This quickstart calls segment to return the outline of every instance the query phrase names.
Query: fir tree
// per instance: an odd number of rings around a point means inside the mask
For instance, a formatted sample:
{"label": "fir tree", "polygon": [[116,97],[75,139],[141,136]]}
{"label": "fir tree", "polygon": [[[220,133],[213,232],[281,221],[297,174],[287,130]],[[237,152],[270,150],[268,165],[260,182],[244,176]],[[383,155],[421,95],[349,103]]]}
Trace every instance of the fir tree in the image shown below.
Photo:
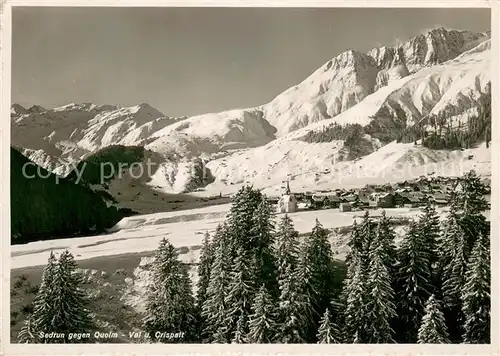
{"label": "fir tree", "polygon": [[255,285],[260,285],[264,282],[272,295],[276,298],[278,294],[276,270],[276,264],[274,248],[275,241],[274,238],[275,230],[274,226],[275,224],[274,217],[271,211],[271,206],[263,195],[261,201],[253,215],[252,219],[252,228],[250,232],[255,246],[254,250],[255,260]]}
{"label": "fir tree", "polygon": [[443,235],[440,260],[440,266],[439,270],[441,275],[443,302],[444,307],[443,312],[447,321],[449,335],[452,342],[460,342],[462,332],[461,328],[463,324],[463,314],[461,306],[461,295],[464,282],[467,261],[465,247],[465,236],[452,209],[449,215]]}
{"label": "fir tree", "polygon": [[428,256],[431,270],[438,261],[438,243],[440,239],[440,220],[435,208],[431,202],[428,198],[426,204],[423,209],[423,215],[420,216],[419,223],[419,227],[420,233],[424,236],[426,240],[426,244],[428,252]]}
{"label": "fir tree", "polygon": [[154,336],[157,331],[164,332],[177,332],[181,331],[185,332],[184,342],[193,340],[196,336],[192,332],[195,328],[195,306],[191,283],[186,269],[179,260],[174,247],[165,237],[160,243],[155,255],[155,259],[153,263],[153,282],[148,290],[146,306],[146,316],[144,322],[144,329]]}
{"label": "fir tree", "polygon": [[201,307],[206,299],[206,295],[209,282],[210,278],[210,270],[214,255],[213,246],[210,240],[210,236],[207,231],[205,235],[202,246],[198,268],[198,275],[199,277],[197,285],[197,293],[196,298],[197,306]]}
{"label": "fir tree", "polygon": [[385,254],[384,259],[384,264],[387,268],[392,277],[395,270],[395,266],[397,257],[396,254],[395,239],[396,235],[394,230],[391,226],[390,221],[386,214],[385,210],[382,211],[382,216],[378,224],[376,231],[376,238],[380,243]]}
{"label": "fir tree", "polygon": [[[215,242],[211,242],[209,235],[207,231],[204,238],[200,256],[200,261],[198,267],[198,279],[197,286],[196,301],[197,315],[199,315],[198,329],[198,335],[202,334],[203,329],[207,327],[205,319],[201,315],[202,307],[205,302],[207,298],[207,291],[210,279],[211,266],[213,262],[214,258],[214,248]],[[219,225],[217,228],[216,234],[220,233],[221,226]]]}
{"label": "fir tree", "polygon": [[246,316],[244,314],[240,314],[239,318],[238,318],[235,331],[232,339],[232,343],[238,343],[236,344],[246,343],[247,339],[248,328]]}
{"label": "fir tree", "polygon": [[251,274],[252,270],[252,260],[244,250],[240,248],[237,253],[233,268],[229,275],[228,291],[225,299],[226,311],[226,326],[230,332],[236,331],[238,327],[237,323],[241,320],[241,322],[246,321],[251,311],[251,307],[255,294],[255,287],[253,283],[254,281]]}
{"label": "fir tree", "polygon": [[458,198],[456,204],[461,217],[460,218],[460,225],[465,235],[466,245],[466,255],[468,258],[478,236],[484,234],[489,235],[490,231],[490,225],[483,213],[484,211],[488,209],[488,204],[483,196],[488,192],[486,188],[474,171],[470,171],[460,179],[460,191],[456,198]]}
{"label": "fir tree", "polygon": [[290,267],[290,270],[295,272],[298,264],[300,246],[298,239],[298,233],[294,228],[293,222],[287,214],[281,219],[276,236],[276,261],[277,265],[278,279],[283,278],[288,267]]}
{"label": "fir tree", "polygon": [[356,254],[351,256],[351,259],[348,266],[347,278],[344,282],[343,296],[346,307],[344,314],[344,334],[343,339],[348,343],[363,343],[367,338],[365,330],[367,320],[365,307],[367,286],[366,281],[366,276],[360,256]]}
{"label": "fir tree", "polygon": [[461,208],[465,214],[472,215],[478,215],[482,212],[488,209],[488,204],[485,199],[483,195],[487,194],[487,190],[484,184],[482,183],[480,178],[474,170],[472,170],[465,174],[460,180],[461,191],[459,195],[459,201]]}
{"label": "fir tree", "polygon": [[329,309],[327,308],[324,313],[320,321],[320,325],[318,329],[317,337],[318,343],[323,344],[341,343],[340,333],[336,325],[332,322]]}
{"label": "fir tree", "polygon": [[[54,312],[54,305],[52,302],[54,298],[54,281],[57,265],[57,261],[53,253],[51,251],[47,264],[42,273],[42,280],[37,294],[33,303],[33,312],[30,317],[25,326],[26,333],[23,333],[23,342],[37,342],[37,336],[39,332],[51,332],[53,327],[52,319]],[[43,342],[50,342],[51,340],[44,339]]]}
{"label": "fir tree", "polygon": [[334,295],[334,286],[335,268],[333,262],[333,256],[330,244],[328,240],[328,232],[317,219],[315,225],[310,236],[306,237],[304,244],[304,261],[310,269],[310,280],[311,286],[310,290],[312,307],[315,314],[314,324],[317,325],[322,314],[329,306],[330,302]]}
{"label": "fir tree", "polygon": [[425,314],[422,319],[421,325],[418,332],[418,344],[438,344],[449,343],[447,329],[444,316],[440,309],[438,301],[435,299],[434,295],[431,295],[426,304],[425,310]]}
{"label": "fir tree", "polygon": [[384,249],[385,245],[384,236],[380,234],[371,244],[369,259],[370,259],[368,277],[366,303],[365,307],[366,311],[366,317],[368,321],[366,330],[367,342],[372,343],[390,343],[394,341],[393,337],[394,331],[391,327],[391,321],[396,315],[394,300],[394,292],[391,283],[391,279],[388,268],[384,263],[387,259],[388,253]]}
{"label": "fir tree", "polygon": [[33,316],[31,313],[26,319],[18,335],[18,342],[21,343],[39,343],[38,334],[35,330],[34,327],[34,323]]}
{"label": "fir tree", "polygon": [[258,243],[257,239],[259,235],[252,232],[254,221],[254,214],[262,200],[262,195],[259,190],[255,190],[250,186],[243,186],[235,195],[229,212],[228,223],[229,227],[228,231],[230,238],[229,244],[231,245],[231,256],[234,257],[238,248],[241,247],[248,251],[255,247]]}
{"label": "fir tree", "polygon": [[370,215],[367,209],[364,214],[363,219],[359,227],[359,233],[361,237],[362,247],[362,251],[365,257],[367,257],[370,249],[370,243],[374,240],[376,231],[376,226],[370,219]]}
{"label": "fir tree", "polygon": [[465,282],[462,293],[462,307],[465,318],[463,341],[466,343],[490,343],[490,311],[491,307],[490,302],[490,246],[489,237],[485,235],[480,235],[475,245],[468,263],[465,278]]}
{"label": "fir tree", "polygon": [[81,276],[77,271],[77,267],[72,254],[66,250],[60,255],[55,272],[53,282],[53,293],[51,322],[52,326],[51,331],[65,334],[64,342],[82,342],[81,340],[69,339],[69,333],[86,333],[90,332],[95,328],[88,307],[89,300],[81,288],[82,281]]}
{"label": "fir tree", "polygon": [[218,233],[214,239],[215,244],[214,246],[215,250],[213,263],[211,267],[210,280],[207,289],[207,297],[202,306],[202,316],[206,321],[206,325],[203,331],[203,336],[206,342],[225,343],[229,341],[229,331],[226,325],[227,315],[227,307],[225,301],[228,290],[230,267],[228,257],[229,245],[227,242],[229,238],[227,231],[227,226],[222,226]]}
{"label": "fir tree", "polygon": [[303,312],[306,308],[306,302],[301,292],[300,284],[296,274],[293,270],[291,265],[286,265],[286,268],[279,280],[280,296],[279,300],[280,326],[280,330],[278,334],[278,341],[282,343],[301,343],[305,342],[304,335],[304,328],[306,324],[305,317]]}
{"label": "fir tree", "polygon": [[276,318],[277,316],[273,301],[266,289],[264,284],[259,290],[252,306],[252,313],[249,318],[249,323],[248,342],[253,343],[272,343],[275,339],[277,331]]}
{"label": "fir tree", "polygon": [[425,303],[431,294],[432,286],[430,265],[426,237],[421,234],[418,223],[411,222],[404,240],[398,253],[397,289],[398,313],[401,323],[399,330],[404,337],[404,341],[413,343],[417,342],[418,327],[424,312]]}
{"label": "fir tree", "polygon": [[292,221],[286,214],[280,222],[276,237],[276,246],[277,275],[279,291],[279,321],[281,325],[278,341],[284,343],[299,343],[304,342],[304,328],[306,325],[306,317],[303,312],[307,309],[307,301],[303,291],[303,285],[298,279],[299,271],[299,261],[300,245],[298,239],[298,232],[295,230]]}
{"label": "fir tree", "polygon": [[[365,252],[364,247],[363,235],[361,234],[359,226],[355,220],[352,226],[348,243],[347,243],[349,250],[346,256],[345,262],[347,266],[351,266],[351,260],[356,259],[361,259]],[[349,274],[349,268],[348,270],[348,276]]]}
{"label": "fir tree", "polygon": [[318,285],[316,281],[311,261],[307,252],[307,245],[303,244],[300,249],[299,255],[299,259],[296,272],[296,276],[298,283],[298,289],[303,301],[302,305],[304,308],[302,312],[304,323],[304,332],[303,334],[306,342],[315,342],[317,323],[317,303],[317,299],[319,295],[317,291]]}
{"label": "fir tree", "polygon": [[461,291],[463,286],[467,260],[465,253],[465,237],[461,228],[458,223],[457,218],[451,213],[448,219],[448,223],[443,234],[443,246],[441,247],[443,264],[442,270],[443,288],[443,294],[444,304],[449,308],[460,306],[460,299]]}

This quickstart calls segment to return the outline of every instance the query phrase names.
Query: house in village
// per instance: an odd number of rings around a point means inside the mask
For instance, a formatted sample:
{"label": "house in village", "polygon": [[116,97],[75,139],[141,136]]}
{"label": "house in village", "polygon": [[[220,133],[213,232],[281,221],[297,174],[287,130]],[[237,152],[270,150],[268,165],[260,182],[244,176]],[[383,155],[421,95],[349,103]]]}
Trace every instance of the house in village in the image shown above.
{"label": "house in village", "polygon": [[326,196],[324,195],[314,194],[309,200],[309,202],[308,207],[311,209],[322,209],[325,205]]}
{"label": "house in village", "polygon": [[334,194],[336,193],[332,193],[327,195],[327,203],[330,208],[338,208],[340,204],[341,200],[339,196],[340,195]]}
{"label": "house in village", "polygon": [[284,194],[282,195],[278,201],[277,208],[277,212],[280,213],[289,213],[296,212],[298,209],[298,202],[295,196],[291,191],[289,186],[289,182],[287,181],[286,189]]}
{"label": "house in village", "polygon": [[370,205],[369,200],[369,196],[365,194],[359,194],[356,201],[354,202],[354,206],[359,209],[361,209],[368,208]]}
{"label": "house in village", "polygon": [[440,191],[436,191],[431,194],[430,193],[429,200],[435,204],[445,206],[443,205],[447,205],[449,202],[449,196],[444,193]]}
{"label": "house in village", "polygon": [[339,208],[340,212],[348,212],[352,211],[352,207],[351,203],[343,202],[342,204],[341,202]]}
{"label": "house in village", "polygon": [[395,194],[393,198],[394,205],[398,207],[414,208],[419,206],[422,204],[422,200],[417,197],[414,193],[410,192],[403,191]]}
{"label": "house in village", "polygon": [[394,198],[393,194],[389,193],[374,193],[369,196],[369,205],[370,207],[381,208],[393,208],[394,206]]}
{"label": "house in village", "polygon": [[347,203],[351,204],[351,206],[356,204],[358,198],[359,197],[352,192],[346,192],[340,197],[341,203]]}
{"label": "house in village", "polygon": [[321,193],[317,194],[314,194],[309,200],[309,204],[308,204],[311,209],[334,208],[338,208],[340,203],[340,198],[337,194],[333,193]]}

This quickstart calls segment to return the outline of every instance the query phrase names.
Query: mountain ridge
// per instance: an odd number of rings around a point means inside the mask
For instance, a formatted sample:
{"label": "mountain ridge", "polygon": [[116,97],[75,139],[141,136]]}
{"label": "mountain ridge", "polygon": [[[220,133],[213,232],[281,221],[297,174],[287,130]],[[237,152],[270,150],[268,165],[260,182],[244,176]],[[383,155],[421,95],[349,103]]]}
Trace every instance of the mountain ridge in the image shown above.
{"label": "mountain ridge", "polygon": [[[320,129],[331,123],[348,124],[359,124],[367,127],[369,133],[366,139],[375,149],[396,139],[400,131],[412,126],[429,116],[447,116],[454,122],[467,119],[477,114],[479,99],[488,94],[490,57],[490,34],[437,28],[395,46],[378,47],[367,52],[348,50],[329,60],[301,82],[285,90],[267,103],[253,108],[236,109],[187,117],[173,118],[166,116],[146,103],[126,108],[111,105],[71,104],[50,110],[28,112],[23,107],[13,105],[13,145],[22,148],[37,162],[63,175],[68,173],[62,168],[54,168],[53,157],[71,162],[79,161],[96,151],[112,144],[142,146],[165,156],[164,171],[170,175],[161,189],[183,189],[171,176],[181,166],[191,167],[193,160],[201,158],[216,177],[216,184],[229,173],[221,166],[225,157],[230,160],[250,159],[251,155],[267,149],[280,156],[299,139],[312,130]],[[301,147],[303,155],[316,154],[312,143]],[[242,179],[231,179],[227,184],[238,185]],[[155,175],[155,181],[161,187],[162,178]],[[36,122],[44,124],[42,128],[36,128]],[[39,137],[29,133],[32,129]]]}

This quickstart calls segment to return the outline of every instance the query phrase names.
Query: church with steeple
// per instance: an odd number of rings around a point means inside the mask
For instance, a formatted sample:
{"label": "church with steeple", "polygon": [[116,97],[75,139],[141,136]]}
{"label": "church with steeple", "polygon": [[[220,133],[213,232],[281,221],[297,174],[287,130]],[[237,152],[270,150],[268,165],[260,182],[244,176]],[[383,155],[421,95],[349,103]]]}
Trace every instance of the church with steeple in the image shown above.
{"label": "church with steeple", "polygon": [[290,189],[289,182],[287,179],[286,185],[286,189],[284,193],[280,198],[278,202],[277,209],[277,213],[290,213],[295,212],[297,211],[298,203],[296,198],[294,194],[292,194]]}

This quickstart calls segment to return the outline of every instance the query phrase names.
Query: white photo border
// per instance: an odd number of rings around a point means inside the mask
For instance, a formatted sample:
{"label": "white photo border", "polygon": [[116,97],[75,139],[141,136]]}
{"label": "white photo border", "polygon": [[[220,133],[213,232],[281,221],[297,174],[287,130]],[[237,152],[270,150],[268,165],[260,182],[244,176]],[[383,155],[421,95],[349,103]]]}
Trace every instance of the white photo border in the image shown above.
{"label": "white photo border", "polygon": [[[499,14],[500,0],[481,1],[477,0],[400,0],[396,1],[384,0],[237,0],[101,0],[0,0],[0,59],[1,67],[0,90],[1,94],[0,109],[0,205],[1,267],[0,274],[2,302],[0,310],[0,354],[5,355],[183,355],[272,355],[310,355],[379,354],[416,355],[420,354],[437,355],[500,355],[499,338],[500,334],[499,319],[500,314],[499,301],[499,263],[500,259],[499,226],[500,217],[499,206],[500,196],[499,167],[500,151],[499,94]],[[300,344],[265,344],[261,345],[239,344],[220,345],[215,344],[70,344],[39,345],[10,343],[10,158],[10,117],[11,95],[10,89],[11,79],[11,31],[12,7],[17,6],[128,7],[293,7],[408,8],[491,8],[492,78],[492,147],[492,151],[491,262],[491,345],[451,345],[383,344],[357,345],[340,344],[330,345]]]}

